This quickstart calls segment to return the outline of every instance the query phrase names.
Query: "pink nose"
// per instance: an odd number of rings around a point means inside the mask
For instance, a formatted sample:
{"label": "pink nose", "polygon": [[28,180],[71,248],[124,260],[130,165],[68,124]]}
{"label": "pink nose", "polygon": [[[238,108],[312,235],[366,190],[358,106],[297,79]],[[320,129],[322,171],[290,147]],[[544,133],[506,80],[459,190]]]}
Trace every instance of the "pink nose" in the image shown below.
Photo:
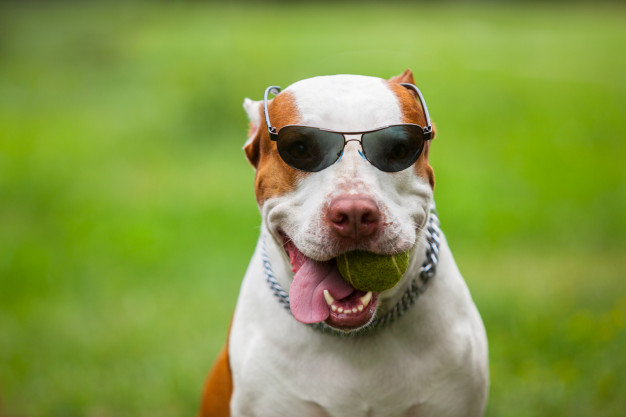
{"label": "pink nose", "polygon": [[328,210],[328,217],[332,227],[339,236],[349,238],[357,241],[372,235],[377,231],[381,223],[381,214],[374,200],[368,197],[359,195],[353,196],[343,196],[333,199],[330,204]]}

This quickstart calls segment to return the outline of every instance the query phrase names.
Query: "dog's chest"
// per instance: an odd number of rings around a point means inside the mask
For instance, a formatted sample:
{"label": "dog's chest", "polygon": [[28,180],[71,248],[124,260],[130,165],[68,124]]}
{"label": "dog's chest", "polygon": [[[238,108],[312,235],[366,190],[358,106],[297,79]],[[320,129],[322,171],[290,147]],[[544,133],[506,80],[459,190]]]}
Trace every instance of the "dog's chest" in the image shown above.
{"label": "dog's chest", "polygon": [[418,416],[417,411],[425,393],[427,380],[418,374],[429,373],[416,357],[402,349],[389,348],[387,352],[375,346],[365,349],[357,347],[352,342],[340,341],[329,342],[322,340],[309,345],[299,344],[288,347],[267,346],[258,348],[265,352],[263,360],[250,358],[250,362],[245,367],[248,371],[237,383],[235,390],[235,410],[239,399],[243,401],[241,405],[248,409],[240,414],[262,417],[289,416],[338,416],[349,417]]}
{"label": "dog's chest", "polygon": [[[467,391],[470,384],[463,378],[458,378],[458,373],[470,373],[460,365],[459,353],[443,348],[440,341],[416,341],[408,337],[408,329],[397,328],[393,334],[350,339],[322,334],[298,323],[276,303],[269,311],[262,311],[251,302],[239,305],[236,318],[246,317],[248,326],[240,326],[241,321],[236,320],[231,335],[232,364],[234,375],[234,394],[231,405],[234,417],[244,416],[259,417],[301,416],[364,417],[400,417],[442,415],[453,415],[441,411],[441,405],[447,408],[450,402],[461,399],[454,393]],[[441,398],[454,399],[442,403]]]}

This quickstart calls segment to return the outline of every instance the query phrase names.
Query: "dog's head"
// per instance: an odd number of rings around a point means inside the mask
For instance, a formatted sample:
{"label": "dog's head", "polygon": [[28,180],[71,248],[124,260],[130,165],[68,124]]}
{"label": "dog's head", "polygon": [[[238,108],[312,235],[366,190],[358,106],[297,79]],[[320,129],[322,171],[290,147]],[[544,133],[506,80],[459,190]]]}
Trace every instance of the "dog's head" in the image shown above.
{"label": "dog's head", "polygon": [[[285,261],[290,261],[294,276],[290,289],[291,308],[295,318],[306,323],[325,321],[332,326],[344,329],[359,329],[371,322],[379,305],[379,294],[359,291],[344,282],[338,272],[334,258],[349,251],[360,250],[383,254],[396,254],[414,249],[422,235],[432,201],[434,174],[428,160],[430,140],[425,140],[418,159],[408,167],[395,172],[387,172],[374,166],[370,160],[378,162],[359,140],[361,136],[355,132],[374,131],[382,127],[403,124],[427,126],[427,115],[415,92],[400,83],[414,84],[412,72],[408,70],[390,80],[371,77],[348,75],[325,76],[303,80],[288,87],[268,103],[267,118],[279,134],[282,127],[290,125],[314,127],[325,131],[346,132],[343,150],[333,157],[330,165],[314,172],[299,170],[284,161],[277,147],[276,137],[270,137],[263,102],[246,99],[243,104],[251,120],[249,138],[244,147],[247,158],[256,169],[255,194],[265,225],[277,242],[285,248]],[[301,149],[294,149],[295,157],[306,156]],[[416,272],[410,268],[403,279]]]}

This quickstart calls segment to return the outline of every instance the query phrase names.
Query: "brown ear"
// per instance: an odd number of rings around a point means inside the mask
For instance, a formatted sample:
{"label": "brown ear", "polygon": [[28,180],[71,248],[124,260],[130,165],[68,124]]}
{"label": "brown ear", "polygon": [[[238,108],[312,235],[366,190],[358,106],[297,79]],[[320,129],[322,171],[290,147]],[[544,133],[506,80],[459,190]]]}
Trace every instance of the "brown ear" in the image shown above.
{"label": "brown ear", "polygon": [[412,71],[410,69],[406,69],[402,74],[392,77],[389,81],[399,83],[406,83],[415,84]]}
{"label": "brown ear", "polygon": [[250,139],[244,146],[243,149],[245,153],[246,157],[250,163],[256,169],[257,165],[258,165],[260,153],[259,146],[261,138],[260,131],[258,130],[255,136]]}
{"label": "brown ear", "polygon": [[243,105],[250,120],[248,136],[248,140],[244,145],[243,149],[248,160],[255,168],[257,167],[260,153],[259,149],[261,126],[261,107],[262,101],[253,101],[247,98],[246,98]]}

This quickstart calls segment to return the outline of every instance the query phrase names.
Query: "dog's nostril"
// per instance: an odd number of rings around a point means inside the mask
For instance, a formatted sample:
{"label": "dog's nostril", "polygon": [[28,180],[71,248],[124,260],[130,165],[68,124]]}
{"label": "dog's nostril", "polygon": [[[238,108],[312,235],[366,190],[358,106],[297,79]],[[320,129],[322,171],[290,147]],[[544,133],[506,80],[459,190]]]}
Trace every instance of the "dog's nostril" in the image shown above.
{"label": "dog's nostril", "polygon": [[350,222],[348,216],[339,212],[335,211],[333,212],[331,209],[331,220],[333,223],[342,224]]}
{"label": "dog's nostril", "polygon": [[362,216],[361,221],[363,224],[374,223],[378,222],[378,216],[373,214],[374,213],[367,212],[369,213],[366,213]]}

